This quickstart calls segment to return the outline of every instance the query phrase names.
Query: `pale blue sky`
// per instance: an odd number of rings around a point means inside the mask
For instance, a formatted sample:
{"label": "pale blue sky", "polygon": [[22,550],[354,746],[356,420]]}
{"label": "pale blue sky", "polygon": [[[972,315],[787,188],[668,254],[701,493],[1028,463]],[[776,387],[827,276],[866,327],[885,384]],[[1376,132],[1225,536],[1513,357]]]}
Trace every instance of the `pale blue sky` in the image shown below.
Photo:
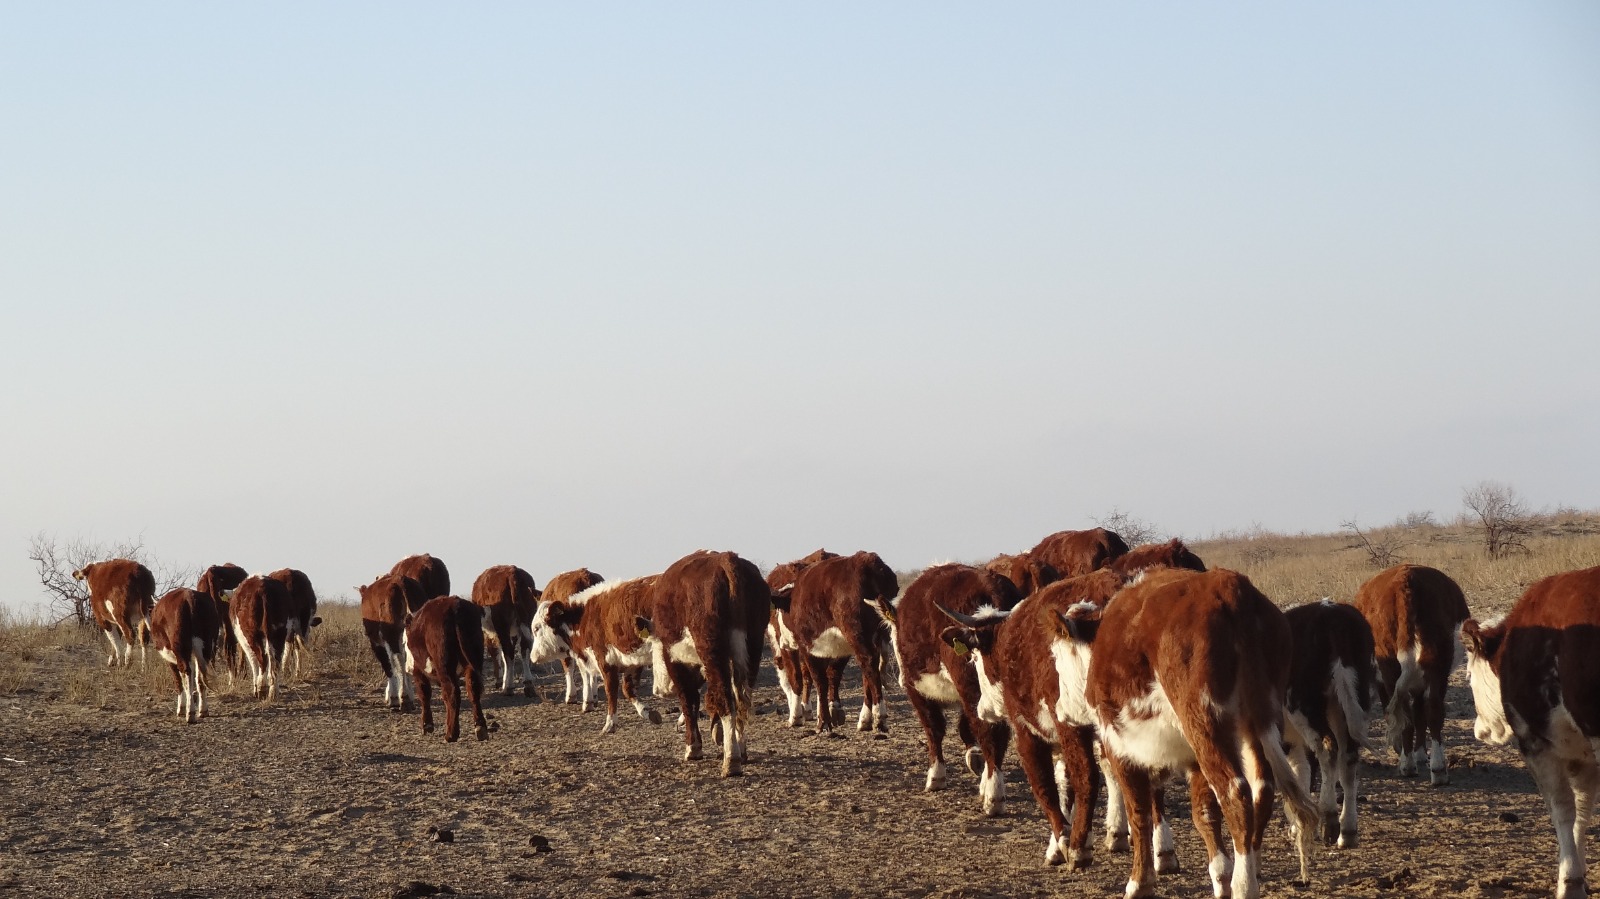
{"label": "pale blue sky", "polygon": [[382,4],[0,4],[0,601],[24,607],[39,598],[25,550],[35,531],[112,541],[141,534],[154,555],[179,563],[305,568],[324,595],[344,593],[412,551],[443,556],[463,593],[484,566],[515,561],[537,578],[584,564],[613,577],[652,573],[696,547],[730,548],[767,565],[816,549],[876,549],[896,568],[1017,550],[1118,507],[1191,538],[1234,527],[1333,530],[1344,517],[1378,524],[1415,509],[1454,514],[1462,487],[1488,477],[1512,483],[1534,504],[1600,507],[1600,7],[1593,3],[1108,4],[492,5]]}

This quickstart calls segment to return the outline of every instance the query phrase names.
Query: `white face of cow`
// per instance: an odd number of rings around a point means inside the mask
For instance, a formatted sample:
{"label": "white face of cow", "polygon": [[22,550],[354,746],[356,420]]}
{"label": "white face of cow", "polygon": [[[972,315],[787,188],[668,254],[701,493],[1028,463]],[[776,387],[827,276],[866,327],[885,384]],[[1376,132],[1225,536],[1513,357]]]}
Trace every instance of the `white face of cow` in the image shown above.
{"label": "white face of cow", "polygon": [[550,618],[551,602],[541,600],[534,615],[531,630],[530,652],[532,663],[544,663],[567,658],[571,655],[570,633],[563,624],[552,624]]}
{"label": "white face of cow", "polygon": [[1480,741],[1493,745],[1508,745],[1514,740],[1514,733],[1504,709],[1500,678],[1493,669],[1489,659],[1469,649],[1467,653],[1467,664],[1476,712],[1474,734]]}

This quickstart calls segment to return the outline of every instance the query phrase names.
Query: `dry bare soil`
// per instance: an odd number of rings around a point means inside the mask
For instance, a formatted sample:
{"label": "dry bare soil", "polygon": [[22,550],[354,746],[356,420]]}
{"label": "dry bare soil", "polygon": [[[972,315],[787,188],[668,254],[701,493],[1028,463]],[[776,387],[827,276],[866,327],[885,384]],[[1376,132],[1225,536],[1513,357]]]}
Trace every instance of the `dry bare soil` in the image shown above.
{"label": "dry bare soil", "polygon": [[[316,664],[274,704],[219,690],[206,720],[186,727],[173,716],[173,690],[154,672],[91,670],[104,657],[80,643],[35,652],[36,685],[0,700],[0,896],[422,896],[435,887],[468,896],[1120,896],[1129,858],[1098,850],[1093,869],[1076,874],[1043,865],[1046,829],[1012,756],[1007,811],[996,820],[981,817],[972,776],[955,763],[947,791],[925,794],[923,736],[902,695],[891,694],[891,734],[876,741],[846,728],[837,740],[785,728],[770,668],[764,670],[746,777],[723,780],[716,759],[685,763],[674,725],[651,726],[629,713],[613,736],[599,736],[602,715],[555,702],[558,677],[540,680],[541,701],[492,695],[487,702],[494,729],[489,741],[451,744],[419,732],[418,716],[383,709],[376,666]],[[1471,702],[1458,671],[1447,736],[1454,784],[1443,789],[1397,776],[1389,756],[1363,764],[1360,848],[1317,853],[1310,886],[1298,885],[1282,817],[1275,818],[1262,866],[1265,896],[1548,896],[1555,868],[1554,834],[1530,778],[1515,755],[1471,740]],[[1209,896],[1204,858],[1180,789],[1168,791],[1184,871],[1162,881],[1163,896]],[[103,678],[108,690],[83,693],[84,678]],[[429,828],[451,830],[453,842],[434,842]],[[63,693],[62,681],[77,677],[80,689]]]}

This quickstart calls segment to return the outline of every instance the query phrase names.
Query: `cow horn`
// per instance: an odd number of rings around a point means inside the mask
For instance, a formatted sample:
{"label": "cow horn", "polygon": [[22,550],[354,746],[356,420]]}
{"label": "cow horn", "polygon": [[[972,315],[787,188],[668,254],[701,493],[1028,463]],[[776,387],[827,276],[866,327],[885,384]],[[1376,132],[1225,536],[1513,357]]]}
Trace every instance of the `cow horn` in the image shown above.
{"label": "cow horn", "polygon": [[955,612],[935,602],[934,606],[952,620],[965,627],[972,628],[980,627],[984,622],[975,617]]}

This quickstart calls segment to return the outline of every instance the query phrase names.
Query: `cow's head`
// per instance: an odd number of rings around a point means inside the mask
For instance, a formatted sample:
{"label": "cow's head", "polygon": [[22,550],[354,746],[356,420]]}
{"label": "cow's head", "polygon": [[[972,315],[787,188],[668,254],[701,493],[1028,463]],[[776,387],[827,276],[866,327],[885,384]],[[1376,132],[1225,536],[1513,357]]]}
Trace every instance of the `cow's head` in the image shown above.
{"label": "cow's head", "polygon": [[571,634],[582,613],[582,608],[561,600],[539,601],[531,627],[530,653],[531,661],[538,663],[548,662],[571,657]]}
{"label": "cow's head", "polygon": [[790,608],[790,602],[795,584],[791,582],[779,588],[771,590],[771,603],[772,607],[782,612],[788,612]]}
{"label": "cow's head", "polygon": [[1468,618],[1461,626],[1460,638],[1467,657],[1467,667],[1476,710],[1474,733],[1479,740],[1495,745],[1506,745],[1514,742],[1515,736],[1505,711],[1500,676],[1500,656],[1506,637],[1506,630],[1503,624],[1480,625],[1475,619]]}
{"label": "cow's head", "polygon": [[1005,721],[1003,684],[993,661],[993,651],[1000,627],[1010,617],[1011,611],[1001,611],[985,605],[972,615],[955,612],[936,603],[936,607],[955,624],[940,632],[940,639],[959,659],[972,662],[980,688],[980,694],[977,705],[977,715],[986,722],[997,723]]}
{"label": "cow's head", "polygon": [[86,579],[92,564],[83,567],[72,572],[72,577],[76,580],[82,581]]}
{"label": "cow's head", "polygon": [[1092,603],[1080,602],[1068,608],[1066,612],[1056,611],[1057,626],[1057,637],[1081,644],[1087,645],[1092,644],[1097,633],[1103,610]]}

